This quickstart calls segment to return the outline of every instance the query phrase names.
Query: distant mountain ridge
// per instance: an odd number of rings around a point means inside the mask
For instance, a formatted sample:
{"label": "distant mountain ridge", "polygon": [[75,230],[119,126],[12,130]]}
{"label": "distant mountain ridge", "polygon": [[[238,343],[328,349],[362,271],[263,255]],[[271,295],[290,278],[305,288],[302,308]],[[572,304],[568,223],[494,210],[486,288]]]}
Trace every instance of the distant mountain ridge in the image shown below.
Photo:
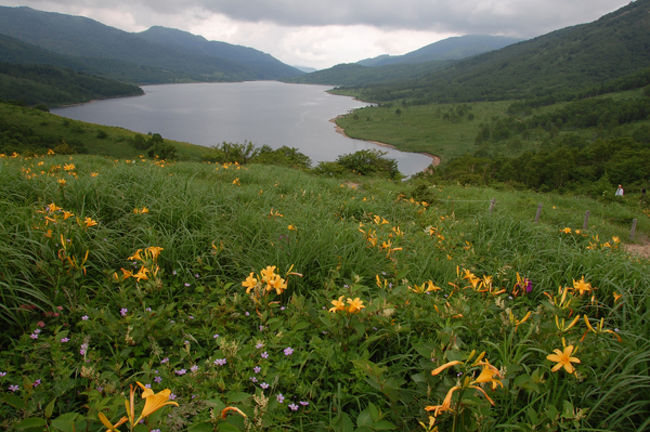
{"label": "distant mountain ridge", "polygon": [[294,78],[290,81],[295,82],[333,85],[342,86],[361,86],[374,85],[416,79],[446,66],[457,60],[494,50],[521,41],[518,39],[499,36],[479,35],[468,35],[449,38],[428,45],[403,55],[396,56],[384,55],[359,61],[355,63],[341,64]]}
{"label": "distant mountain ridge", "polygon": [[365,66],[380,66],[392,64],[409,64],[443,60],[458,60],[491,51],[497,50],[522,40],[523,39],[502,36],[484,35],[463,35],[465,36],[451,37],[438,41],[408,53],[401,55],[383,55],[368,59],[362,60],[356,63]]}
{"label": "distant mountain ridge", "polygon": [[0,7],[0,33],[57,54],[67,56],[69,60],[91,70],[102,71],[102,75],[138,83],[198,81],[230,81],[264,79],[283,79],[301,75],[301,71],[285,64],[266,53],[250,48],[211,41],[183,31],[161,27],[153,27],[141,33],[129,33],[84,17],[39,11],[26,7]]}
{"label": "distant mountain ridge", "polygon": [[519,42],[501,49],[458,61],[444,68],[432,71],[417,78],[361,89],[361,97],[378,102],[406,98],[418,103],[453,101],[489,100],[540,97],[553,93],[582,91],[615,79],[636,73],[650,66],[650,0],[636,0],[621,8],[608,14],[593,22],[560,29],[530,40]]}

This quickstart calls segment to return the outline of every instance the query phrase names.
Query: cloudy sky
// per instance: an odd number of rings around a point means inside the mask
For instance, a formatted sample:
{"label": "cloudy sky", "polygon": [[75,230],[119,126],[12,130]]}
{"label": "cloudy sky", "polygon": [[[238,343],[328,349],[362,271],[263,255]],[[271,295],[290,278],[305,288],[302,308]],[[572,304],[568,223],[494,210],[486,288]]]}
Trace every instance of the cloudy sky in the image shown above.
{"label": "cloudy sky", "polygon": [[629,3],[629,0],[0,0],[1,6],[28,6],[36,9],[85,16],[126,31],[135,32],[144,30],[153,25],[173,27],[201,35],[208,39],[249,46],[269,53],[287,64],[322,68],[384,54],[402,54],[447,37],[468,34],[489,34],[529,38],[571,25],[590,22]]}

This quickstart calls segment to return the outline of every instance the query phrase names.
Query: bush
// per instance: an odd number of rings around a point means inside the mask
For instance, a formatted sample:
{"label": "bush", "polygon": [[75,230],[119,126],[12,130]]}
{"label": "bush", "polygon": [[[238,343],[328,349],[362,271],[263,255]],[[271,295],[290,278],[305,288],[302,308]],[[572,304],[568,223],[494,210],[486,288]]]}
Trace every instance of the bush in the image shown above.
{"label": "bush", "polygon": [[274,150],[270,147],[265,145],[259,151],[252,161],[252,162],[256,163],[276,165],[287,166],[294,168],[301,168],[306,169],[311,166],[311,159],[307,156],[296,149],[292,147],[284,146]]}
{"label": "bush", "polygon": [[392,179],[398,178],[400,174],[397,168],[397,162],[393,159],[386,159],[382,157],[387,153],[376,150],[361,150],[354,153],[339,156],[336,162],[343,167],[352,172],[364,175],[376,175],[385,176]]}

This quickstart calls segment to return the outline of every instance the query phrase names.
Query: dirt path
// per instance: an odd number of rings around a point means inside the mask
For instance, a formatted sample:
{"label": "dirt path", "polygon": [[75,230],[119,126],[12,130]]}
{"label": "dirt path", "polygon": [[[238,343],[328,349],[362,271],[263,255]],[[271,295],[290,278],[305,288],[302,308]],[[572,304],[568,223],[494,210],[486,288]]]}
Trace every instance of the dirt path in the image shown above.
{"label": "dirt path", "polygon": [[[423,154],[431,159],[431,163],[425,171],[427,171],[439,165],[441,161],[440,156],[430,154],[425,152],[418,152],[419,154]],[[377,141],[369,140],[362,140],[364,141],[388,148],[394,149],[400,151],[404,150],[399,149],[393,145]],[[348,138],[355,139],[351,137],[346,134],[343,128],[336,124],[337,117],[329,121],[334,123],[336,132]]]}
{"label": "dirt path", "polygon": [[642,244],[626,244],[624,247],[626,251],[633,255],[637,255],[646,259],[650,259],[650,243],[646,243]]}

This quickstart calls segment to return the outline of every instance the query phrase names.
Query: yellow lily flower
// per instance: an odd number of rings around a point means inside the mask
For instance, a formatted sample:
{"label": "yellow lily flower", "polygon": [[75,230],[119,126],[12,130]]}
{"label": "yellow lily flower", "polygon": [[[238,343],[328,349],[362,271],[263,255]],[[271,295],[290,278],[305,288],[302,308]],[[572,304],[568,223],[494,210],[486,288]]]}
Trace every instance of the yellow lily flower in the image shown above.
{"label": "yellow lily flower", "polygon": [[164,250],[162,247],[155,246],[151,246],[146,249],[146,250],[151,256],[153,261],[156,261],[157,257],[159,256],[160,252]]}
{"label": "yellow lily flower", "polygon": [[171,393],[171,389],[165,389],[155,394],[151,389],[147,388],[139,382],[136,383],[142,390],[142,398],[145,399],[145,405],[139,417],[133,424],[137,424],[142,419],[152,414],[159,409],[168,405],[179,406],[177,402],[168,400]]}
{"label": "yellow lily flower", "polygon": [[[501,378],[501,375],[498,369],[492,365],[491,365],[487,360],[479,363],[484,366],[479,375],[475,380],[471,382],[471,385],[478,384],[486,383],[490,383],[494,391],[499,384],[502,388],[503,386],[502,382],[498,379],[493,378],[496,376]],[[485,395],[487,399],[491,401],[491,400]]]}
{"label": "yellow lily flower", "polygon": [[258,280],[254,277],[254,273],[252,271],[243,283],[242,281],[242,286],[246,287],[247,288],[246,293],[249,294],[251,290],[255,288],[258,284]]}
{"label": "yellow lily flower", "polygon": [[358,297],[354,299],[348,298],[347,301],[348,305],[349,303],[348,312],[351,313],[357,313],[361,311],[361,309],[365,308],[364,304],[363,306],[363,301],[358,298]]}
{"label": "yellow lily flower", "polygon": [[123,416],[117,423],[113,425],[104,414],[104,413],[99,411],[98,416],[101,422],[106,426],[107,430],[106,432],[119,432],[117,428],[126,422],[129,419],[125,416]]}
{"label": "yellow lily flower", "polygon": [[133,260],[144,261],[144,260],[141,255],[142,249],[138,249],[135,253],[127,258],[127,260]]}
{"label": "yellow lily flower", "polygon": [[229,411],[232,411],[240,415],[246,419],[247,415],[237,407],[228,406],[222,410],[220,416],[223,420],[224,419],[226,418]]}
{"label": "yellow lily flower", "polygon": [[585,281],[583,276],[579,281],[573,280],[573,286],[574,290],[578,291],[580,295],[584,295],[583,294],[592,290],[592,288],[591,284]]}
{"label": "yellow lily flower", "polygon": [[432,371],[430,374],[434,376],[440,373],[444,370],[450,367],[458,364],[462,364],[463,362],[456,360],[454,360],[440,366]]}
{"label": "yellow lily flower", "polygon": [[344,296],[340,296],[337,300],[332,300],[331,303],[335,306],[331,308],[330,307],[329,312],[335,313],[339,311],[344,311],[345,309]]}
{"label": "yellow lily flower", "polygon": [[89,227],[98,225],[98,222],[89,217],[87,217],[84,219],[84,223],[86,227]]}
{"label": "yellow lily flower", "polygon": [[575,369],[572,363],[581,363],[580,359],[576,357],[572,357],[574,349],[573,345],[569,345],[565,347],[562,352],[560,349],[553,349],[554,354],[549,354],[546,358],[550,361],[558,363],[552,367],[551,371],[555,372],[562,368],[564,368],[568,374],[574,374]]}
{"label": "yellow lily flower", "polygon": [[147,274],[149,271],[149,269],[145,267],[141,267],[139,271],[131,276],[134,278],[138,280],[138,282],[144,279],[144,280],[148,280],[149,279],[147,275]]}

